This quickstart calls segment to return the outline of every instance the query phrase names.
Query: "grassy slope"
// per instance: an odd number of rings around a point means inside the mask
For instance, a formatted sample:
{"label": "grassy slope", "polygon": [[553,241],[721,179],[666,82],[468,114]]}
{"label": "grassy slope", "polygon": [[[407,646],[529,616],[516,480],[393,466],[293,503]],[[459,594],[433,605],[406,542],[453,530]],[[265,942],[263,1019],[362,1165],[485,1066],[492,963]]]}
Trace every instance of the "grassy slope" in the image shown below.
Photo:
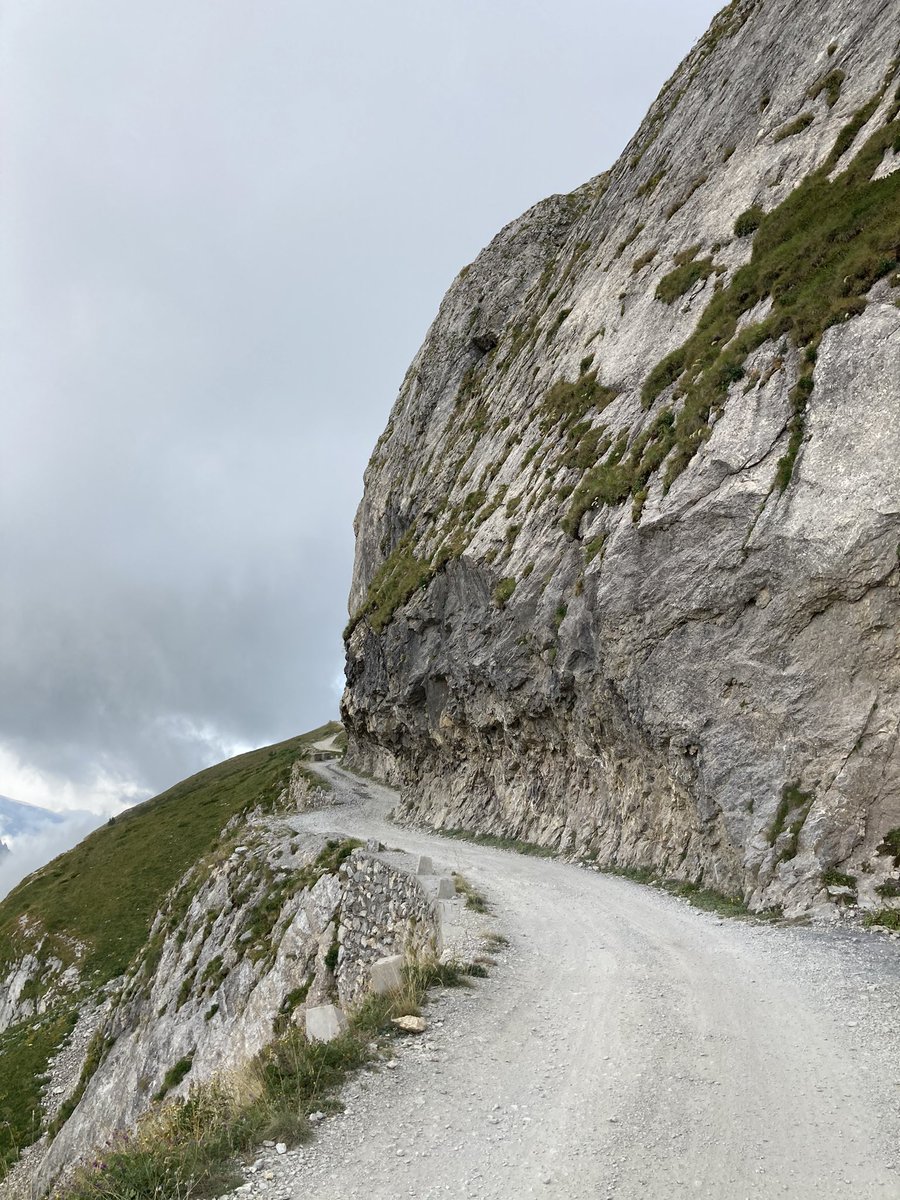
{"label": "grassy slope", "polygon": [[[237,813],[274,802],[289,779],[291,768],[311,743],[341,728],[335,722],[299,737],[239,756],[203,771],[130,810],[22,882],[0,904],[0,969],[29,949],[17,926],[24,913],[50,936],[41,957],[54,952],[66,962],[74,959],[72,938],[86,947],[80,965],[84,979],[92,989],[121,974],[146,941],[153,918],[167,893],[192,865],[211,850],[225,825]],[[5,1164],[14,1160],[16,1147],[32,1142],[40,1124],[40,1079],[48,1061],[69,1031],[74,997],[41,1020],[19,1025],[0,1037],[0,1178]]]}

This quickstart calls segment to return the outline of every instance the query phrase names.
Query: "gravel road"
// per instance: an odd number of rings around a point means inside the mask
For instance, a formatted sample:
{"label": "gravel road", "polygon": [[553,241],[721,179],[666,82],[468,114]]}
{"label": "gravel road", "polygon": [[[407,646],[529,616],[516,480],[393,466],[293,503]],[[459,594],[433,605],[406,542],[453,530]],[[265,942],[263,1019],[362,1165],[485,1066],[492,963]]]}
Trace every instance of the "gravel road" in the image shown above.
{"label": "gravel road", "polygon": [[717,918],[652,888],[549,860],[530,858],[392,825],[385,819],[395,795],[329,764],[318,765],[336,789],[339,804],[292,819],[298,828],[377,838],[463,872],[490,900],[494,925],[511,943],[490,975],[469,993],[443,992],[428,1009],[430,1029],[423,1038],[402,1041],[391,1069],[363,1074],[346,1091],[347,1113],[323,1122],[312,1146],[281,1156],[266,1152],[249,1189],[293,1200],[380,1200],[481,1197],[514,1200],[533,1195],[564,1200],[680,1200],[683,1196],[723,1200],[830,1200],[834,1196],[898,1200],[900,1191],[900,943],[882,936],[831,928],[769,926]]}

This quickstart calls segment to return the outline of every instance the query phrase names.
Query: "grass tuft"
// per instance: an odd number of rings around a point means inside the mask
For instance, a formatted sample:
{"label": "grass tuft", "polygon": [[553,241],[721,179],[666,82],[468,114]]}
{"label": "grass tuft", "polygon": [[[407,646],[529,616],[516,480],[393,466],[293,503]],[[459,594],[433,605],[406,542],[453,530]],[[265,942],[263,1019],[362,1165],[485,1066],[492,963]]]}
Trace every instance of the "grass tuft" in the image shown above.
{"label": "grass tuft", "polygon": [[869,914],[864,918],[864,925],[871,927],[878,927],[890,930],[900,930],[900,909],[891,909],[885,908]]}
{"label": "grass tuft", "polygon": [[832,868],[823,873],[822,880],[823,884],[827,887],[846,887],[851,889],[855,892],[857,888],[857,877],[853,875]]}
{"label": "grass tuft", "polygon": [[603,873],[625,878],[645,885],[657,887],[671,894],[686,900],[691,906],[732,918],[768,921],[782,918],[780,910],[770,909],[755,913],[751,912],[741,897],[727,895],[698,883],[673,880],[658,875],[650,869],[642,868],[608,867],[603,869]]}
{"label": "grass tuft", "polygon": [[900,828],[895,828],[888,831],[877,848],[877,854],[893,856],[894,867],[900,867]]}
{"label": "grass tuft", "polygon": [[844,82],[846,78],[845,72],[839,69],[833,69],[826,74],[815,84],[809,89],[808,97],[813,100],[817,99],[822,93],[826,93],[827,101],[829,108],[833,108],[839,99]]}
{"label": "grass tuft", "polygon": [[495,605],[500,608],[504,607],[514,592],[517,584],[516,577],[505,577],[499,581],[493,590],[492,597]]}
{"label": "grass tuft", "polygon": [[660,279],[655,292],[656,298],[667,304],[671,304],[684,295],[699,281],[707,279],[716,269],[711,257],[700,259],[695,258],[700,246],[695,246],[675,257],[676,267]]}
{"label": "grass tuft", "polygon": [[736,237],[743,238],[755,233],[765,217],[764,211],[759,206],[754,206],[739,215],[735,222],[734,229]]}
{"label": "grass tuft", "polygon": [[807,112],[802,114],[792,121],[786,124],[776,131],[773,140],[777,143],[799,134],[806,130],[815,120],[814,114]]}
{"label": "grass tuft", "polygon": [[486,913],[490,911],[486,898],[461,874],[454,871],[453,875],[456,892],[465,897],[466,908],[479,913]]}
{"label": "grass tuft", "polygon": [[476,832],[461,828],[442,828],[436,831],[442,836],[459,840],[463,840],[494,848],[513,851],[529,856],[540,857],[553,857],[556,852],[553,848],[538,845],[534,843],[510,837]]}
{"label": "grass tuft", "polygon": [[157,1103],[163,1100],[168,1093],[179,1085],[189,1073],[192,1067],[194,1054],[192,1052],[177,1061],[165,1074],[161,1087],[154,1095],[153,1100]]}

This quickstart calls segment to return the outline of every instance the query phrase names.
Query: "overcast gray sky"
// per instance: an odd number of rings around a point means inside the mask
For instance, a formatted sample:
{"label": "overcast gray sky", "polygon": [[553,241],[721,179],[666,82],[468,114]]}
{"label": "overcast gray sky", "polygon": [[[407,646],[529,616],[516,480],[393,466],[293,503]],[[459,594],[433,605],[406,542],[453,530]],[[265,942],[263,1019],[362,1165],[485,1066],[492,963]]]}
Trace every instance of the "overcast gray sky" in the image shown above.
{"label": "overcast gray sky", "polygon": [[364,467],[406,369],[453,275],[509,220],[544,195],[572,189],[613,162],[660,87],[719,7],[717,0],[541,0],[392,0],[314,4],[293,0],[6,0],[0,31],[0,101],[4,179],[0,203],[0,681],[0,793],[54,807],[92,808],[158,790],[233,750],[282,738],[336,716],[355,512]]}

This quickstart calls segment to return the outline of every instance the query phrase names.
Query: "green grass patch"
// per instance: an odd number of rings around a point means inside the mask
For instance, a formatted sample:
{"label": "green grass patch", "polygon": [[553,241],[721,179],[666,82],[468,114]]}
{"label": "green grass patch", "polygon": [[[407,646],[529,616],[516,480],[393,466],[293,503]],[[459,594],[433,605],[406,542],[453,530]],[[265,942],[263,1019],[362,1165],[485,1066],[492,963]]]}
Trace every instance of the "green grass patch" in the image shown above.
{"label": "green grass patch", "polygon": [[777,143],[799,134],[806,130],[815,120],[814,114],[807,112],[802,114],[792,121],[786,124],[777,130],[774,136],[774,141]]}
{"label": "green grass patch", "polygon": [[0,1035],[0,1180],[16,1160],[21,1149],[32,1143],[40,1134],[44,1116],[41,1101],[41,1089],[47,1073],[49,1061],[61,1047],[74,1028],[77,1016],[74,1010],[64,1010],[12,1026]]}
{"label": "green grass patch", "polygon": [[734,229],[736,237],[743,238],[755,233],[765,217],[765,211],[758,206],[754,206],[739,215],[735,222]]}
{"label": "green grass patch", "polygon": [[435,831],[442,836],[468,841],[481,845],[498,849],[514,851],[526,855],[538,857],[553,857],[556,852],[553,848],[543,846],[515,838],[478,832],[461,828],[442,828]]}
{"label": "green grass patch", "polygon": [[297,878],[300,888],[312,888],[324,874],[336,874],[355,849],[362,847],[362,842],[353,838],[329,839],[314,860],[299,872]]}
{"label": "green grass patch", "polygon": [[892,857],[895,867],[900,867],[900,827],[887,831],[882,841],[877,848],[877,853],[883,855],[888,855]]}
{"label": "green grass patch", "polygon": [[716,269],[712,258],[696,259],[700,246],[693,246],[675,257],[676,267],[659,281],[655,294],[656,298],[667,304],[671,304],[684,295],[699,281],[707,279]]}
{"label": "green grass patch", "polygon": [[193,1059],[193,1051],[190,1054],[181,1058],[166,1072],[160,1088],[153,1097],[154,1101],[158,1103],[172,1090],[179,1085],[191,1070]]}
{"label": "green grass patch", "polygon": [[769,833],[769,844],[773,847],[784,832],[788,832],[791,837],[779,853],[779,862],[793,859],[797,854],[799,834],[808,815],[814,799],[813,794],[801,790],[797,784],[784,786]]}
{"label": "green grass patch", "polygon": [[628,446],[627,434],[622,434],[612,446],[608,446],[606,457],[585,473],[572,494],[571,503],[561,522],[562,528],[573,537],[577,536],[582,518],[587,511],[598,506],[612,506],[622,503],[631,496],[634,502],[633,515],[637,520],[647,495],[647,487],[650,477],[663,461],[672,446],[675,417],[671,409],[663,408],[650,425]]}
{"label": "green grass patch", "polygon": [[636,868],[609,867],[603,869],[603,873],[625,878],[644,885],[653,886],[686,900],[691,906],[706,911],[714,912],[725,917],[764,921],[781,919],[781,910],[771,909],[755,913],[750,911],[741,897],[725,894],[696,883],[669,879],[658,875],[650,869]]}
{"label": "green grass patch", "polygon": [[809,89],[808,93],[809,99],[816,100],[823,92],[826,94],[828,106],[832,109],[839,99],[846,76],[844,71],[839,69],[833,69],[826,74]]}
{"label": "green grass patch", "polygon": [[497,607],[504,607],[514,592],[517,584],[516,578],[511,576],[500,580],[493,589],[492,596],[494,603]]}
{"label": "green grass patch", "polygon": [[856,891],[857,887],[857,877],[853,875],[832,868],[823,873],[822,879],[824,886],[842,887],[846,887]]}
{"label": "green grass patch", "polygon": [[870,927],[878,927],[890,930],[900,930],[900,909],[891,909],[885,908],[869,914],[864,918],[864,924]]}
{"label": "green grass patch", "polygon": [[547,392],[539,408],[541,432],[546,433],[559,427],[565,434],[578,426],[590,412],[601,412],[618,396],[618,390],[598,383],[597,371],[588,369],[574,381],[560,380],[553,384]]}
{"label": "green grass patch", "polygon": [[379,633],[388,625],[397,609],[401,607],[419,590],[426,587],[436,572],[435,563],[417,557],[413,548],[414,532],[409,530],[375,573],[369,586],[364,603],[354,615],[344,633],[347,638],[361,619],[366,619],[373,631]]}
{"label": "green grass patch", "polygon": [[602,555],[608,535],[604,533],[594,538],[585,544],[584,551],[585,563],[589,565],[598,555]]}
{"label": "green grass patch", "polygon": [[637,274],[647,266],[655,259],[657,252],[655,247],[649,250],[635,259],[632,265],[632,274]]}

